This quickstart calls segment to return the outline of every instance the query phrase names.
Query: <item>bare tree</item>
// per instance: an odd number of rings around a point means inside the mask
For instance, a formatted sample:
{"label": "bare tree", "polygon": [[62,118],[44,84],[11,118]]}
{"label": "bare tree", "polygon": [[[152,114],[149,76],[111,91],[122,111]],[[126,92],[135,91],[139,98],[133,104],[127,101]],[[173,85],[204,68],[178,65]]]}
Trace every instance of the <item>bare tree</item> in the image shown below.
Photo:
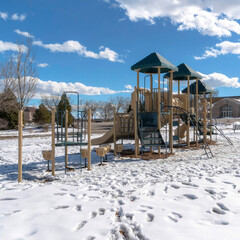
{"label": "bare tree", "polygon": [[113,117],[113,104],[110,102],[101,102],[100,105],[101,106],[99,110],[100,110],[100,114],[102,118],[106,121],[111,120]]}
{"label": "bare tree", "polygon": [[49,109],[47,110],[51,110],[53,107],[56,111],[57,109],[57,107],[61,99],[61,96],[53,95],[42,95],[41,98],[41,103],[42,103]]}
{"label": "bare tree", "polygon": [[26,47],[22,42],[17,44],[18,51],[16,56],[10,58],[9,61],[2,66],[1,71],[2,78],[4,82],[4,89],[10,89],[15,94],[18,103],[16,107],[20,110],[24,110],[27,105],[34,95],[38,79],[38,75],[36,70],[36,66],[34,62],[36,51],[33,51],[32,40],[28,39],[27,38]]}
{"label": "bare tree", "polygon": [[128,109],[130,104],[130,99],[125,97],[119,96],[115,96],[117,97],[112,98],[114,97],[110,98],[110,102],[113,104],[116,109],[117,114],[118,113],[123,112],[127,112]]}
{"label": "bare tree", "polygon": [[91,100],[90,101],[86,101],[84,105],[84,110],[92,109],[91,110],[92,118],[93,120],[94,116],[99,108],[100,107],[99,102],[98,102]]}

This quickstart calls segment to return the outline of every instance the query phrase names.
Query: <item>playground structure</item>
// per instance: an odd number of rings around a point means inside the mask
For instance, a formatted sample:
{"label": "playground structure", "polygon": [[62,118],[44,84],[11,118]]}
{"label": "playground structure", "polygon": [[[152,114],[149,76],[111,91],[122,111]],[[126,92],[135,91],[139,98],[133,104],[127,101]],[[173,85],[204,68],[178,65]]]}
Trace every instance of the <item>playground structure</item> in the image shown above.
{"label": "playground structure", "polygon": [[[52,175],[55,176],[55,147],[65,147],[65,173],[71,169],[68,165],[68,148],[72,146],[79,146],[80,166],[82,170],[82,158],[85,159],[85,166],[91,171],[91,145],[101,145],[95,150],[102,163],[110,149],[109,143],[114,143],[114,155],[120,154],[123,150],[123,139],[134,139],[135,143],[135,156],[137,159],[140,155],[140,144],[141,142],[142,156],[144,148],[150,148],[150,154],[157,150],[159,158],[166,158],[169,154],[173,154],[173,147],[181,148],[179,147],[195,148],[201,146],[204,150],[208,158],[214,157],[209,145],[212,144],[212,135],[217,131],[232,145],[231,140],[225,136],[223,132],[213,123],[212,116],[212,95],[214,91],[201,81],[202,76],[187,65],[183,63],[176,67],[157,53],[152,53],[132,66],[131,69],[137,72],[137,85],[131,95],[131,111],[128,113],[116,113],[114,107],[114,126],[102,136],[91,140],[91,110],[85,111],[80,110],[79,103],[79,94],[76,92],[64,92],[65,109],[56,111],[52,108],[52,141],[51,150],[43,151],[43,156],[48,162],[48,171],[49,169],[49,161],[52,160]],[[69,132],[68,119],[70,114],[67,109],[66,104],[68,94],[75,94],[77,97],[77,107],[76,114],[73,125],[72,132]],[[18,177],[18,181],[22,182],[22,111],[19,111],[19,123],[18,128],[19,132]],[[180,82],[187,81],[187,87],[180,93]],[[140,87],[140,73],[145,74],[143,87]],[[177,94],[173,93],[173,83],[177,81]],[[153,80],[154,75],[157,75],[157,80]],[[158,86],[153,87],[155,81]],[[163,78],[161,79],[161,74],[165,74]],[[191,85],[189,81],[194,81]],[[120,144],[116,143],[121,140]],[[149,88],[145,87],[149,84]],[[84,146],[88,148],[81,148]],[[88,158],[88,165],[86,162]]]}
{"label": "playground structure", "polygon": [[[114,142],[114,153],[116,156],[117,141],[120,140],[123,145],[123,139],[135,139],[135,157],[139,157],[140,153],[140,142],[142,149],[142,154],[144,148],[150,148],[150,152],[157,148],[159,157],[167,157],[168,153],[173,154],[173,147],[179,147],[195,148],[201,146],[208,158],[214,157],[209,145],[212,144],[212,135],[215,128],[222,136],[226,138],[229,144],[232,144],[231,140],[226,137],[223,133],[212,121],[212,96],[214,90],[201,81],[201,75],[187,65],[183,63],[176,67],[167,60],[157,53],[152,53],[132,66],[131,69],[137,72],[137,84],[131,96],[131,112],[127,113],[114,113],[114,127],[103,136],[97,139],[92,140],[92,145],[99,145]],[[179,84],[183,81],[188,84],[187,86],[181,93]],[[144,78],[143,87],[140,87],[140,73],[145,74]],[[173,94],[173,84],[177,81],[177,94]],[[154,80],[153,79],[154,75],[157,75],[157,87],[153,87]],[[163,78],[161,81],[161,74],[165,74]],[[190,81],[194,82],[190,85]],[[145,88],[148,84],[149,88]]]}

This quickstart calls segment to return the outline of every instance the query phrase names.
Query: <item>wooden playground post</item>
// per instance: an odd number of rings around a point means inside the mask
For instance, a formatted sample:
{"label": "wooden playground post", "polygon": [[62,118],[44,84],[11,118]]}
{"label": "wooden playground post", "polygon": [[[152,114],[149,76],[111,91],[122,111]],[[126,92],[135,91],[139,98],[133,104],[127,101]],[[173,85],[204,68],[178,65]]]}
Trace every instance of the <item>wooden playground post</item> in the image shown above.
{"label": "wooden playground post", "polygon": [[115,157],[117,153],[116,152],[116,126],[117,128],[116,123],[116,109],[114,106],[113,110],[114,116],[114,120],[113,118],[114,122],[114,155]]}
{"label": "wooden playground post", "polygon": [[[178,148],[180,145],[180,116],[178,113]],[[180,79],[178,82],[178,95],[180,95]]]}
{"label": "wooden playground post", "polygon": [[207,122],[207,118],[206,120],[207,112],[206,106],[207,104],[206,105],[205,91],[203,94],[203,129],[204,137],[207,141],[206,136],[207,138],[207,126],[206,128]]}
{"label": "wooden playground post", "polygon": [[22,136],[23,120],[23,112],[21,109],[18,113],[18,182],[22,182]]}
{"label": "wooden playground post", "polygon": [[89,109],[88,112],[88,171],[92,170],[91,169],[91,109]]}
{"label": "wooden playground post", "polygon": [[[150,92],[149,105],[149,109],[151,113],[153,110],[153,77],[151,73],[150,76]],[[153,152],[153,148],[151,146],[150,148],[150,152],[152,153]]]}
{"label": "wooden playground post", "polygon": [[52,167],[52,175],[55,176],[55,110],[56,109],[52,108],[52,124],[51,122],[52,130],[52,149],[51,153]]}
{"label": "wooden playground post", "polygon": [[150,75],[150,95],[149,104],[150,106],[149,107],[151,113],[153,110],[153,77],[151,73]]}
{"label": "wooden playground post", "polygon": [[[187,109],[189,113],[190,111],[190,78],[188,74],[187,79]],[[190,147],[190,119],[189,117],[191,116],[188,116],[187,123],[187,145],[189,149]]]}
{"label": "wooden playground post", "polygon": [[210,93],[210,143],[212,143],[212,93]]}
{"label": "wooden playground post", "polygon": [[198,109],[199,111],[198,106],[198,77],[196,80],[196,97],[195,95],[196,99],[196,145],[198,148]]}
{"label": "wooden playground post", "polygon": [[[158,128],[160,132],[161,130],[161,93],[160,78],[161,69],[162,68],[158,67],[158,105],[157,103],[158,109]],[[158,147],[158,153],[160,157],[161,154],[161,146]]]}
{"label": "wooden playground post", "polygon": [[[170,114],[169,129],[169,138],[170,150],[172,154],[173,152],[173,109],[171,106],[170,110]],[[170,80],[169,78],[170,82],[169,86],[170,90],[169,88],[170,94],[169,93],[170,100],[170,106],[174,105],[173,104],[172,94],[173,88],[173,70],[171,70],[170,73]]]}
{"label": "wooden playground post", "polygon": [[68,110],[66,110],[65,117],[65,165],[67,169],[68,166],[68,148],[67,144],[68,138]]}

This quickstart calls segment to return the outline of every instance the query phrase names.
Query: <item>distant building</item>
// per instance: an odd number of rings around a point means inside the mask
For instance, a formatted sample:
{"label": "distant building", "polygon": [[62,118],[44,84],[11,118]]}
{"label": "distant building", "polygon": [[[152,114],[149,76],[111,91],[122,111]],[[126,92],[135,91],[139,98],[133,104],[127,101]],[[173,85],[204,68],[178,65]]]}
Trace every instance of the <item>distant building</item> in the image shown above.
{"label": "distant building", "polygon": [[36,110],[36,108],[32,107],[26,107],[26,109],[24,111],[24,121],[27,122],[33,122],[33,116]]}
{"label": "distant building", "polygon": [[240,96],[237,96],[233,97],[219,97],[213,98],[213,110],[212,108],[213,114],[213,118],[222,118],[231,117],[235,118],[240,117]]}

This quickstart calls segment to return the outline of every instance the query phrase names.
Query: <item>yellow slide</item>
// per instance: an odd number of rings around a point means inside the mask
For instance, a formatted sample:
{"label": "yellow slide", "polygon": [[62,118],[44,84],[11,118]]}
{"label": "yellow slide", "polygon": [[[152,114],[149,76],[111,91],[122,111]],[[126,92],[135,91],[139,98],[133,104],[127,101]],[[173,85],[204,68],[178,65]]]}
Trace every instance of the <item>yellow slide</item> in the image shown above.
{"label": "yellow slide", "polygon": [[[128,138],[133,140],[134,136],[133,118],[131,118],[132,113],[125,113],[127,114],[116,115],[116,140],[123,138],[128,139]],[[104,144],[113,143],[114,139],[114,127],[113,127],[102,136],[98,138],[92,139],[91,142],[92,145],[100,145]]]}
{"label": "yellow slide", "polygon": [[[181,125],[179,129],[179,134],[180,134],[179,138],[181,139],[185,137],[186,136],[186,132],[188,125],[187,127],[187,123],[186,125],[185,123]],[[176,128],[174,132],[174,135],[178,135],[178,128]]]}

